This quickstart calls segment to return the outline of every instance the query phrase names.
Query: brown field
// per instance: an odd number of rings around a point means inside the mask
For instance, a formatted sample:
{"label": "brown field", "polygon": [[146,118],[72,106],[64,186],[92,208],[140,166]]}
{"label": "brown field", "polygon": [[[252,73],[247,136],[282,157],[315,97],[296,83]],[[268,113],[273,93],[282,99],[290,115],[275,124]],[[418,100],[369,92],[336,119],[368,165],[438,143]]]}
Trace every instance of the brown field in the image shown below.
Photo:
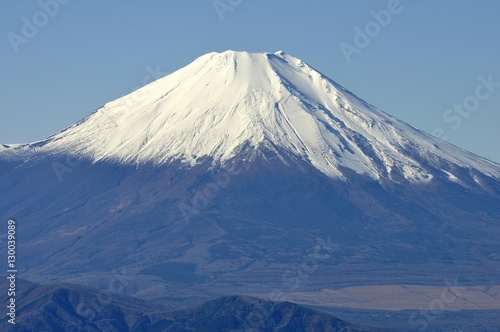
{"label": "brown field", "polygon": [[[459,286],[453,287],[444,286],[390,285],[375,286],[348,287],[335,290],[325,289],[320,292],[293,292],[285,293],[284,299],[288,301],[306,305],[330,307],[383,310],[417,310],[421,309],[453,311],[466,310],[491,310],[500,309],[500,286]],[[270,294],[249,294],[250,295],[268,299]]]}

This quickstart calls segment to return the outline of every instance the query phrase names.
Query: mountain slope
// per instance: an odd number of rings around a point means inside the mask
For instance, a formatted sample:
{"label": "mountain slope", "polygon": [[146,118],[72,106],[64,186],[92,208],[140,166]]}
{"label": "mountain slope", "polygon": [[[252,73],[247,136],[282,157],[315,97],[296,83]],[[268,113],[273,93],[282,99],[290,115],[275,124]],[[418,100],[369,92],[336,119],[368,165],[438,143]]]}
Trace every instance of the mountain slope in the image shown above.
{"label": "mountain slope", "polygon": [[242,154],[243,149],[254,151],[263,148],[274,149],[284,155],[291,154],[309,163],[330,177],[346,179],[345,168],[375,179],[388,178],[397,181],[402,178],[412,182],[427,182],[435,176],[447,176],[450,180],[465,184],[471,179],[477,182],[482,181],[470,173],[465,179],[460,169],[476,170],[495,179],[500,178],[498,165],[438,140],[380,111],[356,97],[300,60],[284,53],[252,53],[228,51],[223,53],[210,53],[199,58],[189,65],[130,94],[105,105],[86,119],[62,132],[34,145],[42,153],[66,152],[86,157],[93,161],[114,160],[123,163],[145,163],[162,164],[180,160],[191,166],[210,158],[215,164],[222,164]]}

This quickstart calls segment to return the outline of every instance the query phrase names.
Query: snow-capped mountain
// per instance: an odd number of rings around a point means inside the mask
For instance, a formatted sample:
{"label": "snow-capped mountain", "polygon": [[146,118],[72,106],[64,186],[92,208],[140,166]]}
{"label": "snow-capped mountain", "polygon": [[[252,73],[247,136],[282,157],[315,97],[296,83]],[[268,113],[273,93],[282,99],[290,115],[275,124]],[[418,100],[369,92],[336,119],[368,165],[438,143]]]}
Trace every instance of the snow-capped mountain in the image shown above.
{"label": "snow-capped mountain", "polygon": [[[27,280],[42,282],[49,280],[77,283],[105,289],[114,280],[123,278],[115,271],[125,271],[134,277],[127,283],[127,294],[153,299],[171,299],[171,305],[228,294],[317,291],[348,286],[377,285],[442,285],[443,280],[459,277],[461,283],[480,286],[500,285],[500,254],[500,166],[426,134],[376,109],[296,58],[284,53],[227,52],[206,54],[189,65],[130,94],[109,103],[76,124],[44,140],[24,145],[0,145],[0,215],[16,219],[19,235],[19,270]],[[7,257],[6,246],[0,246],[0,256]]]}
{"label": "snow-capped mountain", "polygon": [[488,161],[430,136],[380,111],[357,97],[300,60],[282,52],[271,53],[228,52],[206,54],[187,66],[128,95],[108,103],[81,122],[37,144],[40,152],[68,152],[87,157],[93,161],[112,160],[124,163],[143,163],[164,164],[177,159],[192,166],[207,158],[220,165],[241,154],[243,148],[256,151],[263,147],[277,150],[278,154],[291,154],[309,163],[329,177],[345,179],[344,168],[377,179],[399,174],[411,182],[427,182],[437,174],[445,174],[452,180],[460,182],[460,176],[453,171],[458,167],[477,170],[482,173],[498,179],[500,175],[498,164]]}

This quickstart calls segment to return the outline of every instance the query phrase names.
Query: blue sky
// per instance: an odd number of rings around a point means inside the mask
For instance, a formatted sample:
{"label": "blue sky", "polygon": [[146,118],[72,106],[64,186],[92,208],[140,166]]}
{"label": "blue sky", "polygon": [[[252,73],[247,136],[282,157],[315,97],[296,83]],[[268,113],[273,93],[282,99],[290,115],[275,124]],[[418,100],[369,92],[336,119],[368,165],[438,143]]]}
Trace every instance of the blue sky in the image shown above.
{"label": "blue sky", "polygon": [[460,1],[406,0],[374,1],[320,0],[316,1],[222,0],[187,0],[178,1],[154,0],[145,2],[133,1],[62,0],[18,1],[0,1],[0,143],[19,143],[40,140],[78,121],[104,104],[181,67],[207,52],[232,49],[256,52],[272,52],[282,50],[301,59],[370,103],[418,128],[443,137],[454,144],[500,163],[499,135],[500,109],[500,80],[500,1]]}

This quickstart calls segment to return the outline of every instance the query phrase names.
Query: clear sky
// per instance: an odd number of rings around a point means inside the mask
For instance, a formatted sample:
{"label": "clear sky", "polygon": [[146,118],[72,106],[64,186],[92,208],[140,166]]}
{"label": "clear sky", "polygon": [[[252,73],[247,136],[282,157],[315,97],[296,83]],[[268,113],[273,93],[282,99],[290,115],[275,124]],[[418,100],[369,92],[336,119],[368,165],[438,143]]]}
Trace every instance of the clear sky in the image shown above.
{"label": "clear sky", "polygon": [[0,143],[23,143],[42,139],[76,122],[106,103],[183,66],[205,53],[230,49],[254,52],[273,52],[282,50],[301,59],[368,102],[416,127],[447,139],[454,144],[500,163],[500,18],[500,1],[418,0],[351,1],[343,0],[288,1],[252,0],[159,0],[139,1],[55,0],[25,1],[3,0],[0,5]]}

